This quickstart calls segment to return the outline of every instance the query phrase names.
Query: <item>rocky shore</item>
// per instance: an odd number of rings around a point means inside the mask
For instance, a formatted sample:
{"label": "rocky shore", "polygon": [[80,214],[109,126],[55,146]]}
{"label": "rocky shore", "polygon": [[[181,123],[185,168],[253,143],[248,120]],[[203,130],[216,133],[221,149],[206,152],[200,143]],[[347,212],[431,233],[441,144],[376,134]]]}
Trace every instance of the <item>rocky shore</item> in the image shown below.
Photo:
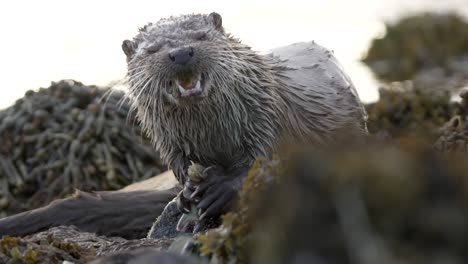
{"label": "rocky shore", "polygon": [[[403,19],[387,28],[387,36],[374,42],[365,61],[383,81],[379,101],[368,105],[370,137],[365,145],[347,143],[330,149],[284,149],[285,157],[260,158],[245,181],[237,208],[223,216],[220,227],[195,235],[174,231],[180,214],[171,201],[178,189],[171,172],[154,177],[165,170],[152,146],[142,133],[123,94],[73,81],[60,81],[36,92],[30,91],[11,107],[0,112],[0,233],[13,214],[33,209],[40,213],[53,200],[70,196],[77,189],[87,192],[110,190],[120,190],[113,192],[79,193],[53,203],[52,207],[76,210],[70,206],[80,201],[79,195],[100,201],[143,192],[165,191],[166,196],[161,200],[159,196],[144,215],[133,215],[140,223],[141,230],[123,230],[127,223],[116,223],[117,215],[103,217],[96,225],[108,229],[88,230],[89,226],[56,226],[48,223],[44,229],[28,235],[4,236],[0,240],[0,263],[268,263],[400,263],[417,264],[468,263],[468,113],[468,88],[459,89],[468,84],[466,57],[468,53],[468,25],[459,16],[448,14],[425,14]],[[432,27],[438,28],[438,34],[454,35],[447,30],[454,30],[461,40],[446,49],[446,54],[430,52],[439,46]],[[407,40],[425,31],[424,40]],[[123,207],[130,207],[122,203],[121,213],[133,214]]]}

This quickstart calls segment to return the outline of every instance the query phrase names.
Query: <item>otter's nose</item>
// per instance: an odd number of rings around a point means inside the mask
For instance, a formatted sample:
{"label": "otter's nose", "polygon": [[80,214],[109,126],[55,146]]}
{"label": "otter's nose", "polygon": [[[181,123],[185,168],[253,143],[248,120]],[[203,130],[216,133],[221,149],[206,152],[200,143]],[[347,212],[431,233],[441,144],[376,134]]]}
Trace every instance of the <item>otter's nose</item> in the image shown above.
{"label": "otter's nose", "polygon": [[183,65],[187,64],[190,61],[194,54],[194,49],[191,47],[182,47],[184,48],[180,48],[170,51],[169,54],[169,58],[172,59],[170,60],[176,64]]}

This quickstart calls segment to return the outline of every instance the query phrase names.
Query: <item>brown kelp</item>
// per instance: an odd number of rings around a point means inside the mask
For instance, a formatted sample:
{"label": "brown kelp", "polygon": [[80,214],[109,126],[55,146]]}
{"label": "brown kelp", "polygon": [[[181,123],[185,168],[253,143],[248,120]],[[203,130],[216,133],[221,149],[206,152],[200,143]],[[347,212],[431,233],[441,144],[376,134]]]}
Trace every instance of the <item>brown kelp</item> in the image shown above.
{"label": "brown kelp", "polygon": [[87,191],[117,189],[136,181],[154,176],[164,170],[157,153],[142,133],[131,112],[128,100],[123,98],[123,92],[117,91],[111,92],[107,89],[102,89],[95,86],[86,86],[76,81],[61,81],[53,84],[48,88],[42,88],[37,91],[29,91],[12,106],[0,112],[0,216],[8,215],[47,204],[55,198],[73,193],[75,188]]}

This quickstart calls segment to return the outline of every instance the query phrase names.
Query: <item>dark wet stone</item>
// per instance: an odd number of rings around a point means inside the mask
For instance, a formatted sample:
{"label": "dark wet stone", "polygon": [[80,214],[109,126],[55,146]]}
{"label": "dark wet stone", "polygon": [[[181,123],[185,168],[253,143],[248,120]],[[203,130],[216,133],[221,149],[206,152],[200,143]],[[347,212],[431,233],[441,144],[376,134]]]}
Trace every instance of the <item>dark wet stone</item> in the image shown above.
{"label": "dark wet stone", "polygon": [[149,232],[147,237],[151,239],[157,239],[165,237],[173,238],[184,233],[176,231],[177,224],[182,214],[177,207],[176,199],[175,199],[168,203],[164,209],[162,214],[158,217],[152,226]]}

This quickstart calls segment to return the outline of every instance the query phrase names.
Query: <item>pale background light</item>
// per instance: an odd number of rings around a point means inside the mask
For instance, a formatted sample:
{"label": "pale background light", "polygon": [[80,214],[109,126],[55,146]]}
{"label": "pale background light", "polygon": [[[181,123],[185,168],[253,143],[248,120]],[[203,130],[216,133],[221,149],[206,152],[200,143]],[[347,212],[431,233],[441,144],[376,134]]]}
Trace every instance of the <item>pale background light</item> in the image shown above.
{"label": "pale background light", "polygon": [[272,1],[237,0],[231,1],[190,1],[159,0],[105,1],[21,0],[19,1],[1,1],[0,6],[0,82],[1,88],[0,109],[8,106],[23,95],[26,90],[49,86],[51,81],[57,81],[61,79],[74,79],[87,84],[104,85],[123,78],[126,70],[125,60],[121,47],[121,41],[134,37],[138,28],[149,22],[154,22],[163,17],[187,13],[207,13],[215,11],[223,15],[223,24],[227,30],[258,51],[265,52],[272,48],[296,42],[314,40],[318,43],[332,50],[353,80],[363,100],[367,102],[376,100],[378,83],[373,79],[369,70],[358,62],[368,47],[370,39],[384,33],[384,21],[392,20],[402,14],[423,10],[455,10],[468,15],[468,0],[372,0]]}

